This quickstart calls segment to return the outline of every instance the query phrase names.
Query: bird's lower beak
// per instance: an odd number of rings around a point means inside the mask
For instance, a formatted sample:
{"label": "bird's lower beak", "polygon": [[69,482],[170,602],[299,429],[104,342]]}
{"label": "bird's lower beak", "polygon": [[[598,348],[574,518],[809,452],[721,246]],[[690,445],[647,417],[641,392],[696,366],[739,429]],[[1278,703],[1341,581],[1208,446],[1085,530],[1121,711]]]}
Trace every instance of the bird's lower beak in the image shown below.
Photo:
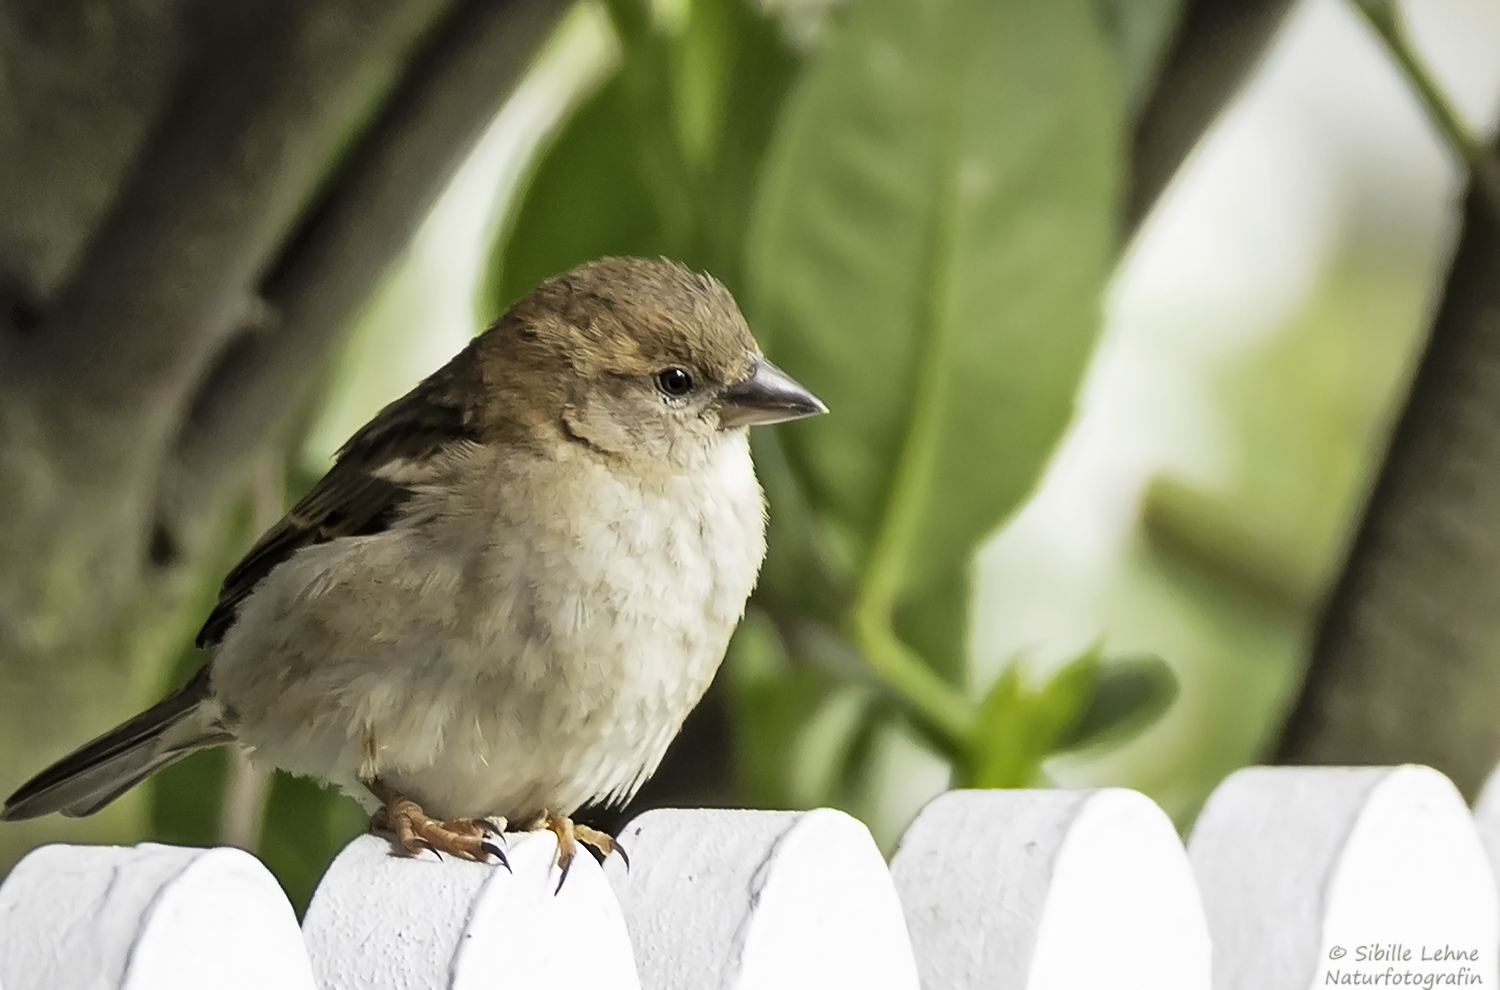
{"label": "bird's lower beak", "polygon": [[827,407],[807,389],[763,357],[756,356],[752,377],[728,388],[724,395],[720,411],[720,428],[727,429],[735,427],[773,424],[828,412]]}

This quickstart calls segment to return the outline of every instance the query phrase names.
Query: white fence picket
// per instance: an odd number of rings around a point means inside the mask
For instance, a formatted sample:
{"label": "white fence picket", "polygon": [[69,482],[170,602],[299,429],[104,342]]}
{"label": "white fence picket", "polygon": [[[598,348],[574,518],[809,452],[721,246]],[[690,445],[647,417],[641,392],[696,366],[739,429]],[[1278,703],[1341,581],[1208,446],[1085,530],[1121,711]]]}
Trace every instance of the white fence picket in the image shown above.
{"label": "white fence picket", "polygon": [[1474,804],[1473,815],[1482,842],[1488,855],[1492,873],[1500,884],[1500,767],[1491,773]]}
{"label": "white fence picket", "polygon": [[512,835],[506,849],[515,874],[493,865],[392,855],[387,838],[363,835],[344,849],[321,882],[300,932],[275,879],[252,857],[235,849],[49,846],[32,852],[0,885],[0,986],[137,990],[182,987],[372,990],[401,987],[587,986],[594,990],[790,990],[839,986],[934,990],[1004,986],[1034,990],[1116,987],[1300,990],[1331,985],[1495,986],[1500,938],[1500,895],[1480,834],[1500,852],[1500,782],[1490,785],[1472,816],[1447,778],[1424,767],[1393,768],[1254,768],[1232,775],[1211,797],[1184,851],[1164,813],[1141,794],[1125,790],[954,792],[939,797],[913,822],[888,870],[863,825],[839,812],[654,811],[641,816],[621,832],[633,866],[614,856],[602,869],[581,853],[560,893],[551,834]]}
{"label": "white fence picket", "polygon": [[0,886],[0,982],[13,989],[42,988],[49,990],[200,990],[211,983],[217,990],[312,989],[314,984],[306,951],[293,911],[276,881],[257,859],[235,848],[196,849],[144,844],[133,847],[43,846],[23,858]]}
{"label": "white fence picket", "polygon": [[588,987],[592,990],[638,990],[639,985],[623,918],[612,891],[592,856],[581,849],[560,889],[555,839],[549,831],[510,836],[506,851],[513,873],[498,865],[473,863],[429,854],[409,858],[392,854],[389,839],[371,834],[353,840],[335,860],[320,883],[303,922],[308,948],[320,990],[377,990],[419,987],[466,989],[501,985],[521,987]]}
{"label": "white fence picket", "polygon": [[632,858],[629,872],[616,858],[606,862],[606,871],[618,894],[634,946],[643,990],[821,990],[837,986],[898,990],[917,989],[916,969],[891,876],[865,825],[840,812],[825,809],[803,813],[738,811],[651,811],[633,820],[620,835]]}
{"label": "white fence picket", "polygon": [[905,834],[891,867],[905,911],[924,990],[966,990],[1000,986],[1041,990],[1090,987],[1208,990],[1210,949],[1202,909],[1180,841],[1167,816],[1145,796],[1121,788],[1089,791],[954,791],[929,803]]}
{"label": "white fence picket", "polygon": [[1423,766],[1390,768],[1252,768],[1232,774],[1212,795],[1189,838],[1189,855],[1203,896],[1215,952],[1216,990],[1258,990],[1335,985],[1408,985],[1435,974],[1440,985],[1495,985],[1500,914],[1495,885],[1474,822],[1456,788],[1442,775]]}

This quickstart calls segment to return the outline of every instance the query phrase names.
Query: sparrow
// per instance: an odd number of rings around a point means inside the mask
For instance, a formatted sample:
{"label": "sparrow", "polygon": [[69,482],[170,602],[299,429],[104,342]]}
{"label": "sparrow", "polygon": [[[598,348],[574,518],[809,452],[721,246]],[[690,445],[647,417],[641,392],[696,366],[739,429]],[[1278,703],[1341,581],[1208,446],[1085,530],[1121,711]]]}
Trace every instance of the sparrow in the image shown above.
{"label": "sparrow", "polygon": [[827,412],[818,398],[764,358],[729,292],[718,281],[665,259],[605,258],[540,284],[442,368],[382,410],[341,448],[331,469],[230,571],[196,642],[214,654],[186,684],[159,703],[43,770],[6,800],[0,820],[91,815],[152,773],[205,746],[238,745],[254,765],[322,779],[359,799],[404,854],[430,849],[473,860],[505,856],[492,840],[507,823],[556,832],[563,877],[580,840],[606,856],[618,847],[610,836],[570,820],[580,806],[623,804],[645,783],[714,676],[754,585],[765,551],[766,505],[751,462],[747,428]]}

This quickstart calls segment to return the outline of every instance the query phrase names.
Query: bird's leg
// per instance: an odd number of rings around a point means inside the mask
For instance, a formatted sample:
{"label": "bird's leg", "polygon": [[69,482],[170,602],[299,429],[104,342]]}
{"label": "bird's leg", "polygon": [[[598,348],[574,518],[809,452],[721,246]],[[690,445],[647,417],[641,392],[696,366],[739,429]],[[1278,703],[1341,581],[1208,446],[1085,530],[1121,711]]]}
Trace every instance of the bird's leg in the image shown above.
{"label": "bird's leg", "polygon": [[629,857],[625,849],[617,839],[604,832],[585,825],[575,823],[574,829],[575,838],[597,852],[597,857],[601,862],[613,853],[618,854],[628,869],[630,864]]}
{"label": "bird's leg", "polygon": [[629,858],[624,849],[614,838],[603,832],[581,824],[577,824],[567,817],[544,812],[532,828],[544,828],[552,832],[557,837],[558,845],[557,864],[560,868],[561,874],[556,890],[560,890],[567,876],[577,850],[578,843],[582,843],[597,851],[600,862],[617,851],[628,868]]}
{"label": "bird's leg", "polygon": [[501,847],[491,839],[503,831],[503,825],[489,819],[464,818],[438,822],[426,815],[418,804],[376,778],[362,783],[383,805],[370,820],[372,829],[393,832],[398,847],[407,855],[415,855],[424,849],[429,849],[440,856],[442,852],[477,862],[484,862],[492,855],[510,870],[507,859]]}

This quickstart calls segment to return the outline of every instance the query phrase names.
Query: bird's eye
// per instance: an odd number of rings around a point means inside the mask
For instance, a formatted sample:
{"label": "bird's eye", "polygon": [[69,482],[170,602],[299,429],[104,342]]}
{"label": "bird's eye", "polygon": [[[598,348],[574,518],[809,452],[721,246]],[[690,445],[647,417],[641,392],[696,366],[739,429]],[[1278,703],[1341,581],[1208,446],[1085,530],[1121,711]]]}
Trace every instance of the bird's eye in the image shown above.
{"label": "bird's eye", "polygon": [[689,393],[694,388],[694,382],[690,373],[680,367],[672,367],[659,372],[656,377],[657,384],[661,391],[670,397],[681,397]]}

